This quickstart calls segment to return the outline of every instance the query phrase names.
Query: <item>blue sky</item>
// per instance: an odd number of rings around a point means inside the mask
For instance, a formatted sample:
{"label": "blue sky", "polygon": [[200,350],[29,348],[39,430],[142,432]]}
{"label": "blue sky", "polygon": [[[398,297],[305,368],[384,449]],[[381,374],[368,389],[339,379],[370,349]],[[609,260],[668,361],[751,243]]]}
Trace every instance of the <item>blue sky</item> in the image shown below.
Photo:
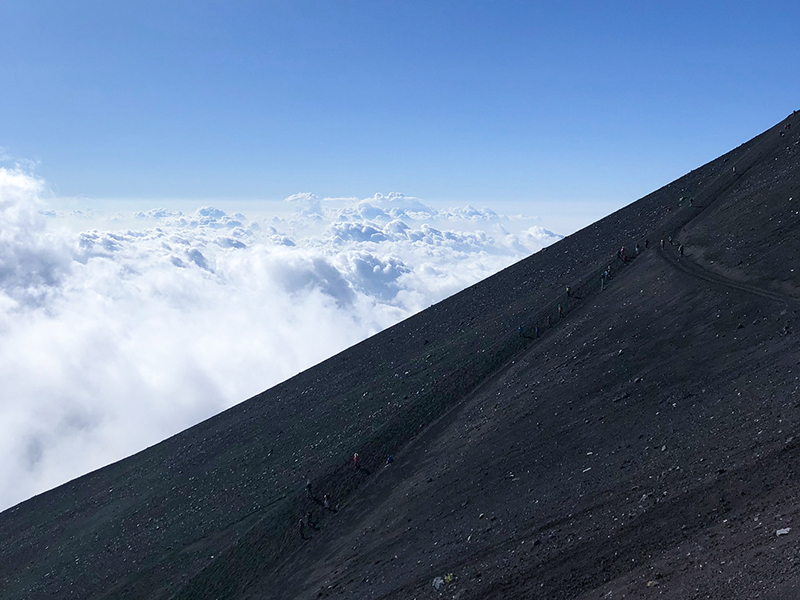
{"label": "blue sky", "polygon": [[220,203],[233,200],[279,200],[304,190],[323,196],[367,196],[398,191],[434,204],[517,205],[528,214],[580,213],[574,222],[598,217],[649,192],[756,135],[799,106],[800,84],[795,64],[800,56],[800,5],[794,2],[601,2],[416,1],[108,2],[27,0],[3,3],[0,21],[0,143],[7,163],[27,160],[57,195],[99,205],[110,200],[132,200],[146,209],[174,199]]}

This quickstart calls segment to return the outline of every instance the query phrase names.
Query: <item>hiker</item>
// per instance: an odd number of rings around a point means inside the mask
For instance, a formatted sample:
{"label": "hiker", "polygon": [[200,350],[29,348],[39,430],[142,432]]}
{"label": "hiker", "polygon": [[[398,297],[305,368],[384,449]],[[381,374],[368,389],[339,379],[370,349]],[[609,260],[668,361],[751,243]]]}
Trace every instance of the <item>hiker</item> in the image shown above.
{"label": "hiker", "polygon": [[569,286],[566,286],[566,294],[567,298],[570,298],[571,291]]}
{"label": "hiker", "polygon": [[681,244],[679,247],[679,254],[682,256],[684,256],[684,246]]}
{"label": "hiker", "polygon": [[673,244],[673,237],[671,234],[668,238],[668,242],[670,245],[671,247]]}
{"label": "hiker", "polygon": [[300,536],[302,537],[300,538],[306,540],[305,531],[305,523],[303,519],[301,518],[298,523]]}
{"label": "hiker", "polygon": [[359,467],[359,460],[360,458],[358,453],[356,451],[353,456],[353,463],[355,468],[358,469]]}
{"label": "hiker", "polygon": [[386,466],[387,466],[391,465],[394,461],[393,457],[392,455],[388,455],[386,461]]}
{"label": "hiker", "polygon": [[330,505],[330,499],[328,494],[324,494],[323,499],[323,508],[330,511],[331,510]]}
{"label": "hiker", "polygon": [[520,337],[524,337],[523,330],[522,326],[518,326],[518,332],[520,336]]}
{"label": "hiker", "polygon": [[638,256],[640,251],[640,246],[638,242],[635,245],[635,255]]}
{"label": "hiker", "polygon": [[306,488],[307,496],[309,499],[313,499],[312,487],[312,483],[310,479],[307,479],[306,484]]}
{"label": "hiker", "polygon": [[534,328],[535,337],[538,338],[539,336],[539,327],[537,324]]}
{"label": "hiker", "polygon": [[546,321],[548,329],[550,326],[551,328],[551,317],[552,316],[548,315]]}
{"label": "hiker", "polygon": [[663,250],[665,246],[665,242],[663,238],[662,240],[661,238],[660,243],[661,250]]}
{"label": "hiker", "polygon": [[603,291],[605,287],[606,281],[610,280],[611,276],[610,265],[608,268],[601,273],[601,291]]}
{"label": "hiker", "polygon": [[689,198],[689,206],[692,207],[693,205],[693,198]]}
{"label": "hiker", "polygon": [[563,310],[562,306],[559,304],[557,308],[560,319],[564,317]]}
{"label": "hiker", "polygon": [[644,245],[645,249],[649,248],[649,239],[645,239]]}

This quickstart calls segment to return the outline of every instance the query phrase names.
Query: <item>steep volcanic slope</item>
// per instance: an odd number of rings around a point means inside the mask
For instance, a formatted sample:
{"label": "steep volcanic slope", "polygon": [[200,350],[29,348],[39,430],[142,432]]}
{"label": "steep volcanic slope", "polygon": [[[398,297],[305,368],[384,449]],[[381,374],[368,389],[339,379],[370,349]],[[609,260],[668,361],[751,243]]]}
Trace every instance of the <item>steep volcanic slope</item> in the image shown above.
{"label": "steep volcanic slope", "polygon": [[[797,579],[792,532],[776,536],[794,517],[797,400],[797,281],[789,259],[797,256],[798,138],[800,122],[794,117],[709,164],[536,255],[224,413],[143,452],[14,507],[0,515],[0,598],[113,598],[498,597],[694,597],[749,598],[760,592],[791,592]],[[616,249],[649,239],[649,248],[627,266],[613,260]],[[670,235],[685,248],[684,257],[669,243],[662,253],[657,241]],[[296,524],[311,509],[313,526],[301,537]],[[600,272],[612,262],[614,275],[601,294]],[[361,470],[348,463],[354,450],[362,456]],[[311,478],[314,499],[305,498],[305,478]],[[437,591],[431,582],[452,573]],[[327,492],[333,511],[321,506]]]}
{"label": "steep volcanic slope", "polygon": [[[677,181],[672,214],[650,238],[675,239],[662,250],[654,244],[612,280],[606,291],[570,303],[570,312],[550,333],[537,340],[404,451],[276,571],[269,571],[247,597],[510,598],[514,597],[583,598],[630,597],[707,598],[800,597],[797,492],[800,444],[796,438],[800,416],[800,354],[795,331],[800,304],[794,260],[799,244],[800,211],[794,203],[800,192],[797,123],[794,117],[749,144],[738,155],[723,158],[719,169],[701,174],[704,185],[696,188]],[[749,261],[736,257],[735,248],[746,248]]]}

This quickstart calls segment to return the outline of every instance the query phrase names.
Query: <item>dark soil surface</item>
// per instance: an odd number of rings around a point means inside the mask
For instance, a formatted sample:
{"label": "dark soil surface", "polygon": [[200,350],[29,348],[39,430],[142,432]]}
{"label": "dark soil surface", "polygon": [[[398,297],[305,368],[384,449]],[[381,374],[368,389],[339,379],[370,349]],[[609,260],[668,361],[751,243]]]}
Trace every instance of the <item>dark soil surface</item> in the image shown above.
{"label": "dark soil surface", "polygon": [[[0,513],[0,596],[4,598],[208,598],[301,599],[309,598],[600,599],[633,598],[800,599],[800,487],[800,263],[800,116],[793,115],[752,141],[539,253],[255,397],[145,451]],[[624,245],[628,262],[615,256]]]}

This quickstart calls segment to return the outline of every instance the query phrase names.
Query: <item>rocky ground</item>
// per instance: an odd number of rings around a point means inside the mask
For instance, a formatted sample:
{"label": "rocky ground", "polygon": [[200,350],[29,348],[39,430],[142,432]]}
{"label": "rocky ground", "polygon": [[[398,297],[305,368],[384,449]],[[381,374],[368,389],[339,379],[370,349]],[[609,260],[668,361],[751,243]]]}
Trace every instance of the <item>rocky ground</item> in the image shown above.
{"label": "rocky ground", "polygon": [[[800,348],[797,343],[800,285],[795,259],[800,249],[800,117],[793,115],[757,138],[576,234],[274,388],[148,450],[0,513],[0,598],[498,598],[772,598],[800,598],[798,475],[800,452]],[[631,259],[624,263],[615,256],[622,245]]]}

